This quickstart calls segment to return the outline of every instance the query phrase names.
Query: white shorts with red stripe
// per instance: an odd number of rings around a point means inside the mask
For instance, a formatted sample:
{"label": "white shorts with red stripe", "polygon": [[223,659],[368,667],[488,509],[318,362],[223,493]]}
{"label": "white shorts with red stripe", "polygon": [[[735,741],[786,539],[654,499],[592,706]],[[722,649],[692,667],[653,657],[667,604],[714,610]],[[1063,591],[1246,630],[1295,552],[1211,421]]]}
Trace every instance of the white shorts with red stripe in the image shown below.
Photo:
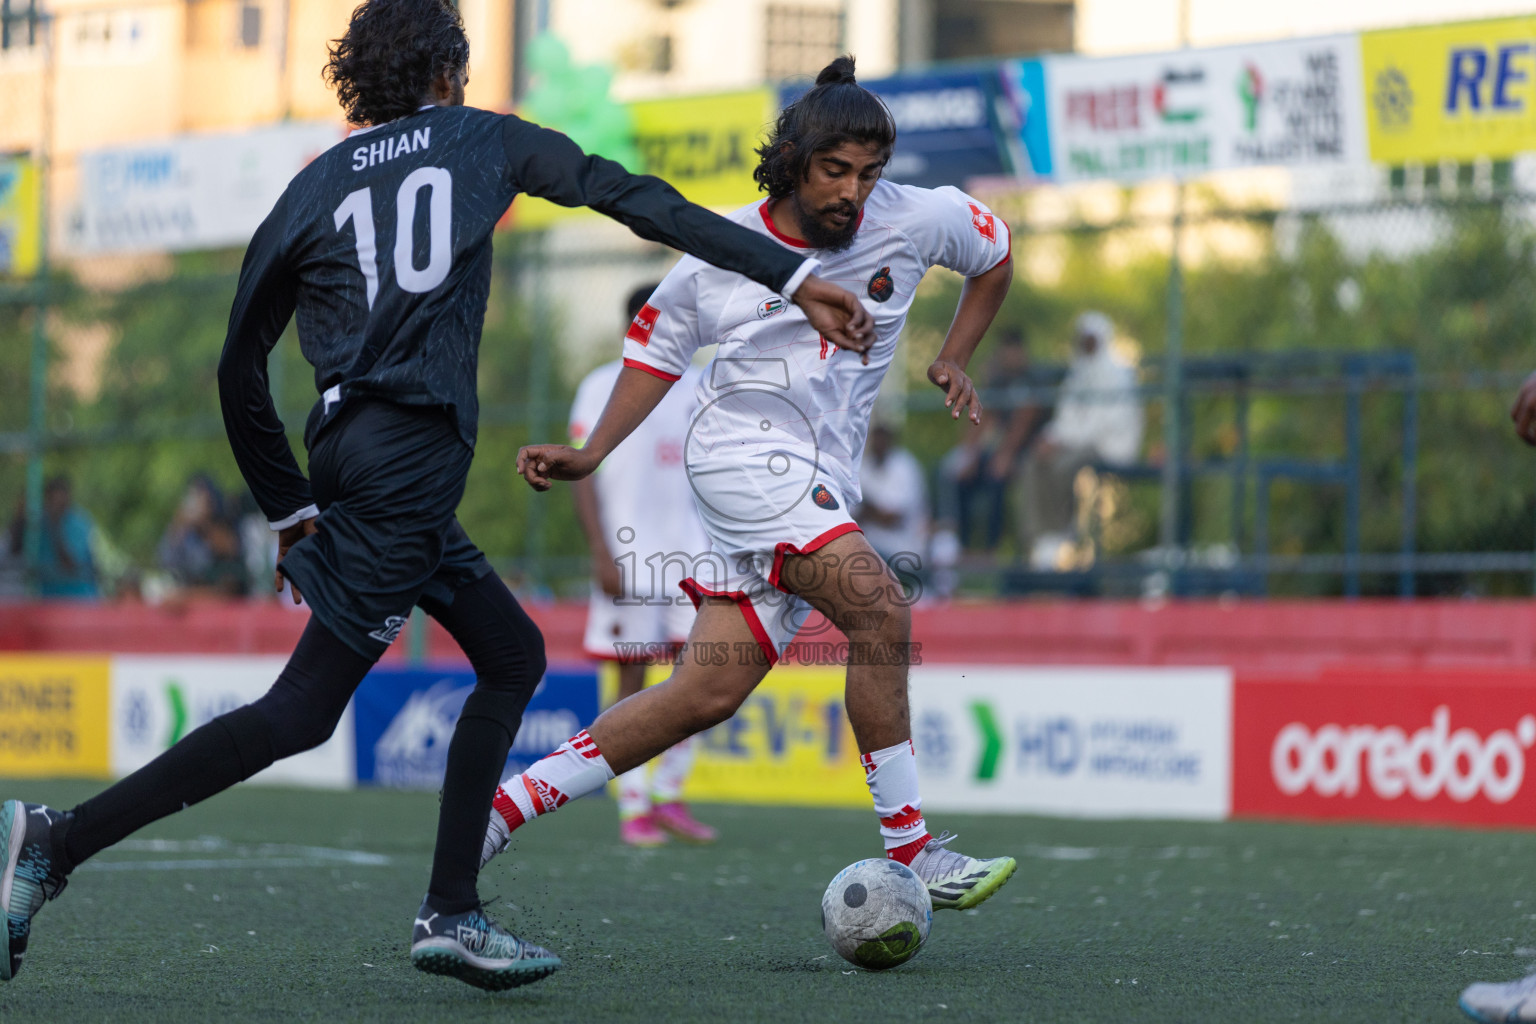
{"label": "white shorts with red stripe", "polygon": [[[785,556],[810,553],[843,535],[860,530],[850,515],[848,497],[817,479],[813,467],[782,453],[767,458],[761,467],[752,460],[725,458],[690,461],[689,472],[700,517],[711,544],[710,558],[697,560],[694,573],[680,584],[697,607],[703,597],[725,597],[736,601],[770,666],[776,662],[803,625],[811,610],[810,604],[782,587],[781,576]],[[780,473],[776,459],[791,460],[789,470]]]}

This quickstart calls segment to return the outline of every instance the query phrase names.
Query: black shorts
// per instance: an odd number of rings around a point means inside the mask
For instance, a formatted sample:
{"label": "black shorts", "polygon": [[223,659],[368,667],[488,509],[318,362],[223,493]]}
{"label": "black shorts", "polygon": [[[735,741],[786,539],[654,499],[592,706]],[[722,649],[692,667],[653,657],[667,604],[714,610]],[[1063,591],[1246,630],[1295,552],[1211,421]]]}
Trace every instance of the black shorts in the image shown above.
{"label": "black shorts", "polygon": [[404,405],[378,400],[354,399],[316,440],[310,453],[309,474],[319,513],[317,534],[305,538],[291,548],[278,569],[296,584],[316,619],[365,657],[379,658],[407,622],[412,607],[419,603],[451,604],[454,591],[493,571],[484,555],[469,539],[455,517],[472,457],[472,449],[463,441],[448,414],[439,408]]}

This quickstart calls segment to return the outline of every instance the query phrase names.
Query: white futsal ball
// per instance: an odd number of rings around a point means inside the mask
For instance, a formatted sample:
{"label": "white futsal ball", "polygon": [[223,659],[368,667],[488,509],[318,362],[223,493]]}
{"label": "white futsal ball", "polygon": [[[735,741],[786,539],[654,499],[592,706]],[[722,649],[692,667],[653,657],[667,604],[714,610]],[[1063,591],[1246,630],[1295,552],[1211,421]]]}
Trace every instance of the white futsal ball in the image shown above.
{"label": "white futsal ball", "polygon": [[899,965],[914,957],[928,938],[932,919],[932,903],[925,883],[907,866],[890,859],[865,859],[848,866],[835,876],[822,899],[822,922],[825,935],[838,954],[851,963],[870,970],[885,970]]}

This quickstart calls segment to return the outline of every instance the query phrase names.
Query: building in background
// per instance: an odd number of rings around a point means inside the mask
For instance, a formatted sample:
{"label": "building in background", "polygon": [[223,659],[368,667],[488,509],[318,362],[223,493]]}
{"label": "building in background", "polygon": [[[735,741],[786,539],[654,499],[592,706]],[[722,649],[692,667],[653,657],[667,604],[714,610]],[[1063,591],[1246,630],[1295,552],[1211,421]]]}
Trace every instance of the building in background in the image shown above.
{"label": "building in background", "polygon": [[[52,154],[64,166],[82,151],[200,132],[239,130],[285,120],[341,120],[334,94],[320,77],[329,41],[343,33],[355,0],[0,0],[0,96],[6,97],[0,124],[0,152],[37,149],[44,135],[45,12],[55,19],[52,59]],[[513,31],[512,0],[462,0],[460,6],[471,43],[470,104],[510,110]]]}
{"label": "building in background", "polygon": [[615,93],[619,98],[730,90],[812,76],[841,52],[857,55],[861,77],[880,78],[907,66],[931,62],[1073,49],[1074,0],[544,0],[524,5],[518,32],[529,36],[548,29],[567,42],[579,63],[604,63],[616,68]]}

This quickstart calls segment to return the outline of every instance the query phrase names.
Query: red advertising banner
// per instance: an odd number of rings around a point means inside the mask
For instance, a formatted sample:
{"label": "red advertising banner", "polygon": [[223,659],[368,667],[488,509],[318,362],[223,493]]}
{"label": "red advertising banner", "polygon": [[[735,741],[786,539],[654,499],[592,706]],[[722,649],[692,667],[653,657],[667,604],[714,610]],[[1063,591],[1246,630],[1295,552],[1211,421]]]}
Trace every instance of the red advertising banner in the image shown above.
{"label": "red advertising banner", "polygon": [[1233,816],[1536,826],[1536,780],[1529,779],[1528,765],[1536,739],[1536,673],[1525,671],[1433,670],[1415,671],[1334,670],[1306,680],[1239,676],[1234,687]]}

